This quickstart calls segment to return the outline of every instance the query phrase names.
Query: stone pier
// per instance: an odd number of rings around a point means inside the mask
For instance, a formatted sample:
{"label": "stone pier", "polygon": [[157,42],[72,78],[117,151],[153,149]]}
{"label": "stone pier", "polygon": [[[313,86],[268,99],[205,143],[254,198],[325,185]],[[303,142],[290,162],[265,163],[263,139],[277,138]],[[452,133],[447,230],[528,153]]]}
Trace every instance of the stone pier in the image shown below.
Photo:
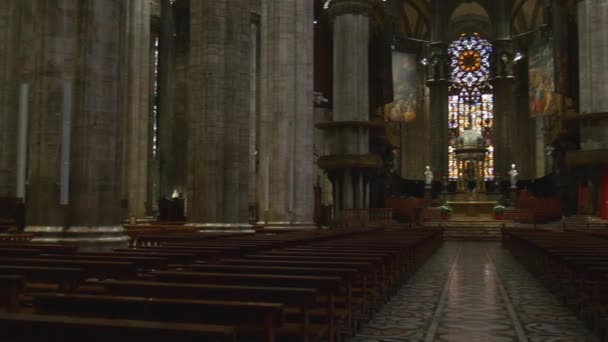
{"label": "stone pier", "polygon": [[129,94],[124,102],[125,107],[124,152],[124,178],[123,189],[127,203],[126,217],[144,218],[146,214],[148,183],[148,175],[149,123],[151,114],[150,53],[150,2],[146,0],[130,0],[127,6],[127,33],[126,37],[128,55],[127,86],[126,92]]}
{"label": "stone pier", "polygon": [[266,225],[312,225],[313,217],[313,122],[314,118],[313,107],[313,1],[287,0],[262,0],[261,28],[260,131],[260,143],[257,188],[259,223]]}
{"label": "stone pier", "polygon": [[355,208],[369,208],[369,188],[371,171],[381,166],[381,159],[377,156],[370,154],[369,137],[370,130],[384,128],[383,123],[370,122],[368,70],[369,66],[370,14],[373,4],[368,0],[335,0],[331,2],[330,13],[334,22],[334,47],[333,120],[316,124],[318,128],[325,130],[329,145],[328,154],[319,158],[318,165],[327,172],[333,186],[336,217],[340,218],[342,211]]}
{"label": "stone pier", "polygon": [[121,0],[65,0],[52,6],[44,1],[26,1],[23,20],[24,48],[30,51],[22,61],[24,82],[31,84],[29,158],[29,178],[26,202],[26,231],[36,233],[38,240],[81,242],[119,242],[128,239],[122,235],[121,218],[121,196],[123,137],[122,103],[125,91],[123,60],[125,51],[122,44],[126,21],[126,3]]}
{"label": "stone pier", "polygon": [[241,0],[221,0],[217,1],[191,1],[190,61],[188,111],[188,187],[186,192],[188,221],[193,224],[202,223],[208,224],[225,223],[243,224],[248,222],[249,123],[250,29],[251,16],[249,6],[244,6]]}
{"label": "stone pier", "polygon": [[581,150],[608,150],[608,81],[608,58],[608,41],[606,34],[608,27],[608,2],[604,0],[583,0],[578,2],[578,18],[579,64],[580,104],[580,144]]}

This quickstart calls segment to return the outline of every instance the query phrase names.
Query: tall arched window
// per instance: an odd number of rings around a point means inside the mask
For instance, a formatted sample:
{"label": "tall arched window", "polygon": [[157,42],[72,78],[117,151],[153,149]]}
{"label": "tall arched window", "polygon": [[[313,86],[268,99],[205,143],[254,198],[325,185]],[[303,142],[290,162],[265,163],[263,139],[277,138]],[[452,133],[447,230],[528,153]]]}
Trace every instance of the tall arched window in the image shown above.
{"label": "tall arched window", "polygon": [[449,147],[449,179],[458,179],[458,172],[454,152],[455,141],[465,129],[473,128],[479,131],[486,140],[488,147],[488,151],[486,155],[484,175],[485,179],[494,179],[494,167],[492,133],[493,123],[493,102],[492,87],[489,83],[490,69],[490,57],[492,46],[487,40],[481,38],[476,32],[471,35],[462,34],[460,38],[452,43],[448,50],[451,60],[451,85],[449,89]]}

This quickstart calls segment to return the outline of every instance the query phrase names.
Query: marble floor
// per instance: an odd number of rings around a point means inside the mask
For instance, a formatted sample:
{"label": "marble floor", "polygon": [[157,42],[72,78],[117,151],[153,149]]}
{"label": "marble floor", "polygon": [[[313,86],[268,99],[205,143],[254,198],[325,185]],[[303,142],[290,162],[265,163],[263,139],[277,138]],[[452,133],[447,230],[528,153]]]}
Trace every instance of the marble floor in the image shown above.
{"label": "marble floor", "polygon": [[593,334],[528,272],[497,242],[455,242],[448,242],[422,267],[375,316],[351,342],[436,341],[525,341],[536,342],[599,341]]}

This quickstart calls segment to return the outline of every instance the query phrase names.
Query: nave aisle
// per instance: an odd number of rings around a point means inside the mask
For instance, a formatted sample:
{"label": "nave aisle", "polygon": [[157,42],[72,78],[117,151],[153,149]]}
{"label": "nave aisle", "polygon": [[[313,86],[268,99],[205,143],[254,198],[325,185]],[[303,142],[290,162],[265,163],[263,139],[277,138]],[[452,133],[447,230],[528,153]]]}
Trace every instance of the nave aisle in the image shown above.
{"label": "nave aisle", "polygon": [[359,342],[436,341],[506,341],[559,342],[598,341],[571,312],[570,312],[497,242],[445,242],[442,247],[352,341]]}

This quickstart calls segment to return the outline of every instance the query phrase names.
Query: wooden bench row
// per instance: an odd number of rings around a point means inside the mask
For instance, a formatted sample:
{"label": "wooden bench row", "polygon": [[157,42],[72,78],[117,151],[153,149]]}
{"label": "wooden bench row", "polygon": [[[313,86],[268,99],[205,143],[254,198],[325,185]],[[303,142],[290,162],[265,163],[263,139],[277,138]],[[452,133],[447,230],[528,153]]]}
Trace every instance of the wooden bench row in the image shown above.
{"label": "wooden bench row", "polygon": [[577,232],[559,232],[544,230],[505,230],[503,244],[551,290],[575,311],[577,315],[595,329],[602,331],[604,339],[608,339],[608,240],[598,238]]}
{"label": "wooden bench row", "polygon": [[[35,311],[0,318],[0,327],[8,322],[47,331],[45,327],[61,317],[69,316],[72,323],[67,329],[98,331],[95,319],[102,319],[109,332],[125,329],[121,322],[134,322],[130,334],[135,337],[149,329],[170,331],[180,340],[194,334],[206,336],[204,340],[221,340],[257,338],[267,341],[283,340],[290,341],[335,340],[346,334],[352,334],[357,325],[394,292],[401,281],[408,278],[441,243],[441,233],[433,230],[416,230],[404,232],[371,230],[354,232],[298,232],[276,235],[237,236],[220,239],[176,239],[171,235],[164,241],[160,240],[154,245],[103,253],[88,253],[25,248],[30,254],[22,255],[1,254],[4,246],[0,246],[0,257],[14,268],[34,267],[45,268],[74,266],[73,271],[79,278],[59,288],[59,292],[30,292],[28,296]],[[39,281],[29,273],[12,272],[18,277],[12,277],[12,294],[21,290],[20,284]],[[20,309],[13,295],[6,295],[4,300],[12,312]],[[203,323],[196,332],[190,330],[190,323]],[[48,327],[50,336],[61,333]],[[169,255],[190,257],[170,260]],[[209,328],[206,333],[200,327]]]}

